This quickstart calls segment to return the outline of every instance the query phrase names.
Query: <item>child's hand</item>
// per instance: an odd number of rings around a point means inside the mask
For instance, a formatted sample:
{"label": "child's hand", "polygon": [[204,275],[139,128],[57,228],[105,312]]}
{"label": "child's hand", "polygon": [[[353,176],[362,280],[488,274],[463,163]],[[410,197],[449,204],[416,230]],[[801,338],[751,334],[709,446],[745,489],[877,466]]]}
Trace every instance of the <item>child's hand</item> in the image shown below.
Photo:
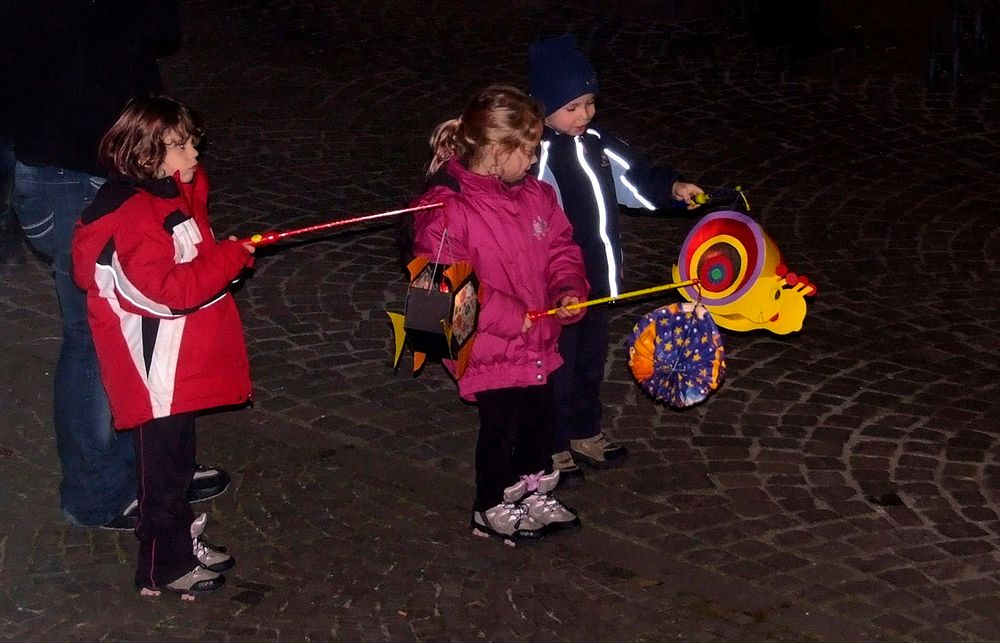
{"label": "child's hand", "polygon": [[[256,246],[252,244],[248,243],[243,243],[242,245],[250,254],[254,254]],[[237,237],[231,235],[227,238],[232,241],[238,241]]]}
{"label": "child's hand", "polygon": [[565,307],[579,303],[579,298],[575,296],[565,296],[559,300],[558,305],[559,307],[556,312],[556,316],[562,319],[567,319],[582,314],[583,310],[582,308],[573,309],[571,310]]}
{"label": "child's hand", "polygon": [[685,202],[688,210],[693,209],[699,206],[694,200],[697,195],[705,193],[700,187],[694,184],[678,181],[673,184],[672,189],[672,197],[676,200]]}
{"label": "child's hand", "polygon": [[526,333],[532,326],[532,320],[529,314],[526,313],[524,319],[522,326],[521,333]]}

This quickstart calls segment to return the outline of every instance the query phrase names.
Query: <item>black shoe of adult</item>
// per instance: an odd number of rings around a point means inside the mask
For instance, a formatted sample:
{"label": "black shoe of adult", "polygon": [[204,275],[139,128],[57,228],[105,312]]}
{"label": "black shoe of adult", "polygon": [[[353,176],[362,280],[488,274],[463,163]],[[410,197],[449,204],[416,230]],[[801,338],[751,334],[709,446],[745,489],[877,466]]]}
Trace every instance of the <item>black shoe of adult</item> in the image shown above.
{"label": "black shoe of adult", "polygon": [[102,529],[111,530],[134,531],[138,523],[138,505],[136,500],[133,500],[120,514],[107,523],[99,527]]}
{"label": "black shoe of adult", "polygon": [[230,477],[223,469],[216,467],[209,467],[198,464],[188,491],[188,501],[193,503],[211,499],[225,492],[230,482]]}

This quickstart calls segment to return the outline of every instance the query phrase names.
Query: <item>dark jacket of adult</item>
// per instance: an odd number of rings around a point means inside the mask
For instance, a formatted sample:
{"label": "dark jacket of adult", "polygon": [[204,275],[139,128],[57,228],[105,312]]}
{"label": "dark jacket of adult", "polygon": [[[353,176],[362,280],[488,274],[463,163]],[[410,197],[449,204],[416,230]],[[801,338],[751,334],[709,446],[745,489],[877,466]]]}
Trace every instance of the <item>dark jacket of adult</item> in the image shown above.
{"label": "dark jacket of adult", "polygon": [[97,147],[102,136],[115,121],[127,101],[133,97],[162,92],[163,86],[156,58],[172,53],[181,42],[177,0],[33,0],[7,3],[10,14],[5,31],[4,58],[10,60],[9,82],[2,101],[11,101],[9,116],[18,160],[29,166],[50,165],[103,176],[97,161]]}

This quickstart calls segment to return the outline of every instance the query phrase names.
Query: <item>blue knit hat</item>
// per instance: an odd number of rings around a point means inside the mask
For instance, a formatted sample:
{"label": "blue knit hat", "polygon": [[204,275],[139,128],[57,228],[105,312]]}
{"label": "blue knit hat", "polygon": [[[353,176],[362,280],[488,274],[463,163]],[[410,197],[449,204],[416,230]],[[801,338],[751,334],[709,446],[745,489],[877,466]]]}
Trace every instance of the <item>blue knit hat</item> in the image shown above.
{"label": "blue knit hat", "polygon": [[559,37],[536,41],[529,46],[529,91],[532,97],[543,103],[546,117],[577,97],[590,93],[597,93],[599,88],[595,70],[585,56],[576,49],[576,38],[572,33]]}

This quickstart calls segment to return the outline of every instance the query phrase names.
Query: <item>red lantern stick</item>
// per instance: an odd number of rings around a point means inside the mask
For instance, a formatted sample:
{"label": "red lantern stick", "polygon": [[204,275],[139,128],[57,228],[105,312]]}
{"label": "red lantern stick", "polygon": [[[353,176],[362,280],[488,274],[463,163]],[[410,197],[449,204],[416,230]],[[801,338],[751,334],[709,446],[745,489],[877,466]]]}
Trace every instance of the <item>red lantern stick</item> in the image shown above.
{"label": "red lantern stick", "polygon": [[356,223],[394,216],[442,207],[443,203],[438,202],[418,206],[334,221],[281,232],[269,232],[261,234],[255,234],[248,238],[239,240],[240,243],[249,244],[258,247],[269,245],[290,237],[302,234],[339,227]]}

